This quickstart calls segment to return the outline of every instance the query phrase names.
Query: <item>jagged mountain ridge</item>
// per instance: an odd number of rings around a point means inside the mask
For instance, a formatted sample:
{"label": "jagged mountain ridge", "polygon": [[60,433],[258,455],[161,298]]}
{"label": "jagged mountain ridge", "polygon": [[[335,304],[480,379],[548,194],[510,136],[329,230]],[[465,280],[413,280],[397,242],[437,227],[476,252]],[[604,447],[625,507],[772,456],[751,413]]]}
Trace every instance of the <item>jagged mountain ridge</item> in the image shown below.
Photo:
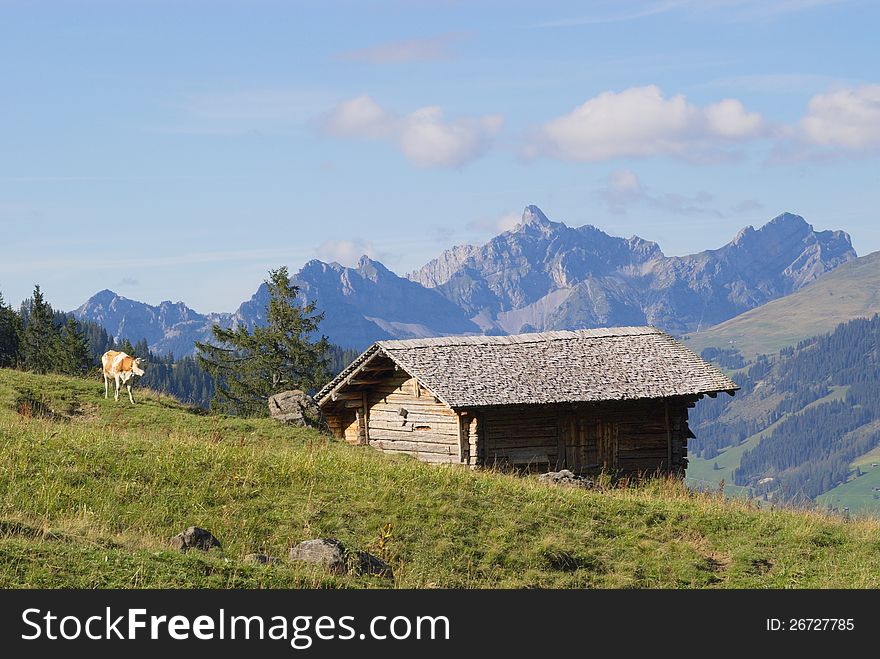
{"label": "jagged mountain ridge", "polygon": [[[479,327],[469,320],[463,311],[438,293],[394,274],[380,263],[363,256],[355,269],[313,259],[291,278],[299,288],[299,299],[302,304],[315,299],[324,316],[320,329],[338,346],[362,348],[377,340],[443,334],[480,333]],[[268,300],[268,286],[263,282],[251,298],[232,313],[199,314],[182,303],[161,302],[157,307],[125,298],[109,290],[101,291],[72,313],[78,318],[91,320],[104,326],[113,337],[134,342],[145,337],[152,351],[161,354],[193,354],[195,341],[209,341],[214,323],[226,327],[244,325],[251,327],[265,322],[265,311]]]}
{"label": "jagged mountain ridge", "polygon": [[[334,343],[348,347],[364,347],[378,340],[421,336],[480,333],[479,327],[467,318],[462,310],[438,293],[393,273],[377,261],[363,255],[355,268],[349,268],[336,263],[325,263],[319,260],[309,261],[292,279],[299,288],[299,298],[302,303],[317,300],[318,309],[325,314],[320,328]],[[232,323],[251,326],[265,321],[265,308],[269,298],[268,287],[264,282],[250,300],[241,305],[232,317]]]}
{"label": "jagged mountain ridge", "polygon": [[[301,301],[316,300],[325,317],[320,330],[339,346],[363,348],[375,340],[457,334],[496,333],[650,323],[677,334],[709,326],[794,291],[857,256],[844,231],[816,231],[800,216],[784,213],[759,229],[745,227],[730,243],[718,249],[681,257],[667,257],[657,244],[637,237],[617,238],[589,225],[573,228],[549,220],[536,206],[527,206],[520,224],[483,245],[455,247],[404,278],[366,256],[353,268],[311,260],[291,278],[300,288]],[[102,290],[73,313],[102,324],[114,336],[135,341],[145,337],[155,353],[191,354],[194,342],[209,339],[211,324],[252,326],[263,322],[268,290],[264,284],[233,313],[199,314],[180,302],[150,306]]]}
{"label": "jagged mountain ridge", "polygon": [[848,235],[842,231],[815,231],[802,217],[788,213],[781,214],[759,229],[747,226],[726,246],[682,257],[666,257],[657,244],[635,236],[628,239],[613,237],[590,225],[574,228],[550,220],[535,206],[528,206],[519,225],[482,245],[452,248],[407,277],[441,293],[461,307],[485,329],[496,328],[512,334],[525,329],[546,330],[614,324],[653,324],[678,334],[714,324],[796,290],[856,256]]}
{"label": "jagged mountain ridge", "polygon": [[214,323],[229,326],[233,314],[201,314],[188,307],[182,302],[165,301],[155,306],[123,297],[105,288],[72,312],[76,318],[95,322],[101,325],[117,340],[129,339],[133,343],[145,337],[152,351],[161,354],[171,353],[181,356],[193,353],[195,341],[201,341],[207,338]]}

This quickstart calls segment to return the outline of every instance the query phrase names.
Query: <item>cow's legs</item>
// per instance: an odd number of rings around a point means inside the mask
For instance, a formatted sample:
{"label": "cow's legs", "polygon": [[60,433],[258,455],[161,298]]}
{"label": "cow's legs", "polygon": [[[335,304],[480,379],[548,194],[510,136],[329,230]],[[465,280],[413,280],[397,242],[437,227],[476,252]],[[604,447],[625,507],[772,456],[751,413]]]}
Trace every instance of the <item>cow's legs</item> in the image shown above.
{"label": "cow's legs", "polygon": [[131,404],[134,404],[133,397],[132,398],[131,384],[129,381],[126,385]]}
{"label": "cow's legs", "polygon": [[119,399],[120,385],[120,376],[117,374],[115,377],[115,401],[117,401],[117,403]]}
{"label": "cow's legs", "polygon": [[109,379],[106,373],[103,374],[103,375],[105,386],[105,398],[106,400],[109,396]]}

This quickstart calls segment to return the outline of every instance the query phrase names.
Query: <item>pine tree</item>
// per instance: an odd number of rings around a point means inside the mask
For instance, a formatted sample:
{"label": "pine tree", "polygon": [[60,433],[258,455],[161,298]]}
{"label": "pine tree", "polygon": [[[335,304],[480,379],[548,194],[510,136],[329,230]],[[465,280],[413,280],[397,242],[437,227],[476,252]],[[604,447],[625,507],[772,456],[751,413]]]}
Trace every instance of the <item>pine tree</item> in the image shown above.
{"label": "pine tree", "polygon": [[51,307],[44,299],[38,284],[34,290],[33,298],[30,302],[27,318],[27,323],[22,333],[20,348],[21,363],[24,368],[31,371],[44,374],[51,371],[56,362],[59,345],[59,333],[53,322],[53,312]]}
{"label": "pine tree", "polygon": [[133,356],[142,358],[146,360],[149,356],[150,350],[146,338],[143,338],[133,346],[132,350],[129,354]]}
{"label": "pine tree", "polygon": [[57,352],[57,359],[54,370],[69,375],[83,375],[89,370],[92,361],[85,335],[81,330],[76,320],[69,316],[61,332],[59,342],[59,348]]}
{"label": "pine tree", "polygon": [[270,271],[267,283],[270,295],[267,311],[266,326],[254,328],[252,332],[242,325],[235,330],[213,326],[215,344],[197,343],[199,365],[213,377],[215,382],[214,406],[224,412],[243,415],[264,415],[268,413],[267,402],[268,397],[283,390],[297,388],[308,391],[326,382],[326,357],[329,346],[326,336],[313,341],[323,314],[317,312],[314,300],[301,308],[297,303],[298,287],[291,284],[286,266]]}
{"label": "pine tree", "polygon": [[11,367],[16,365],[18,361],[19,342],[21,329],[20,316],[10,307],[6,305],[1,292],[0,295],[0,367]]}
{"label": "pine tree", "polygon": [[123,352],[131,356],[135,356],[135,349],[128,338],[124,338],[121,342],[117,343],[114,349],[118,351]]}
{"label": "pine tree", "polygon": [[80,326],[86,335],[90,353],[92,360],[97,363],[102,355],[108,350],[112,349],[113,343],[111,339],[104,328],[100,325],[91,321],[84,320],[80,320]]}

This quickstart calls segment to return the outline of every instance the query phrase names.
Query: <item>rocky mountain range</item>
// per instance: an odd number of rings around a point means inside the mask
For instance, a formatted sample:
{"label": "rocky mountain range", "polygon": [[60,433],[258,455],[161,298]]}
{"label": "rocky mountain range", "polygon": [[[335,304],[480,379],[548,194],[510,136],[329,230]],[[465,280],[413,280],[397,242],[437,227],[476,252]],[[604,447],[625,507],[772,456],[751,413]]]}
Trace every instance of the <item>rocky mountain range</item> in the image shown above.
{"label": "rocky mountain range", "polygon": [[[657,244],[637,237],[614,237],[590,225],[574,228],[549,220],[537,206],[527,206],[518,225],[480,246],[460,246],[446,251],[414,273],[401,277],[365,255],[354,269],[313,259],[293,276],[303,301],[315,299],[325,315],[321,330],[338,346],[362,348],[380,339],[480,333],[494,334],[616,325],[653,324],[675,334],[696,331],[793,292],[857,256],[844,231],[816,231],[802,217],[785,212],[758,229],[746,227],[723,247],[686,256],[665,256]],[[233,313],[199,314],[180,302],[151,306],[102,290],[74,312],[75,316],[100,323],[114,336],[135,341],[145,337],[155,352],[192,353],[194,341],[209,339],[211,325],[257,324],[263,321],[268,293],[265,283]]]}
{"label": "rocky mountain range", "polygon": [[802,217],[785,212],[757,230],[748,226],[723,248],[680,257],[666,257],[658,245],[635,236],[627,239],[611,236],[590,225],[574,228],[549,220],[536,206],[528,206],[519,225],[482,245],[450,249],[408,278],[445,295],[485,329],[499,329],[507,333],[624,324],[652,324],[677,334],[713,325],[776,298],[787,295],[856,256],[847,234],[842,231],[816,232]]}

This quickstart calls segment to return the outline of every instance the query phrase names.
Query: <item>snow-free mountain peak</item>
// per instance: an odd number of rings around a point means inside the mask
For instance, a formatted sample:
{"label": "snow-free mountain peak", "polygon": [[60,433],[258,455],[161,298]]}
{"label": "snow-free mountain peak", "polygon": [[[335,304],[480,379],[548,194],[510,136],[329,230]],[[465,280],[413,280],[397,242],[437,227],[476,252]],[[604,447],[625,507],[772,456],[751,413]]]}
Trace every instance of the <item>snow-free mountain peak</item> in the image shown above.
{"label": "snow-free mountain peak", "polygon": [[[785,212],[757,229],[747,226],[728,244],[688,256],[666,257],[656,243],[634,236],[627,238],[615,237],[590,224],[574,228],[550,219],[535,205],[525,207],[522,223],[482,244],[453,247],[404,279],[376,260],[364,255],[353,268],[317,260],[309,261],[291,277],[303,303],[314,300],[325,316],[320,329],[337,345],[361,348],[376,340],[444,335],[583,328],[607,325],[655,325],[677,334],[711,326],[766,302],[791,293],[856,256],[848,235],[842,231],[816,231],[800,216]],[[103,324],[112,335],[135,342],[145,336],[154,350],[184,354],[192,352],[194,342],[209,339],[211,324],[252,326],[264,323],[268,289],[264,284],[232,314],[201,315],[181,303],[164,303],[155,307],[121,297],[110,291],[101,291],[74,313]]]}

